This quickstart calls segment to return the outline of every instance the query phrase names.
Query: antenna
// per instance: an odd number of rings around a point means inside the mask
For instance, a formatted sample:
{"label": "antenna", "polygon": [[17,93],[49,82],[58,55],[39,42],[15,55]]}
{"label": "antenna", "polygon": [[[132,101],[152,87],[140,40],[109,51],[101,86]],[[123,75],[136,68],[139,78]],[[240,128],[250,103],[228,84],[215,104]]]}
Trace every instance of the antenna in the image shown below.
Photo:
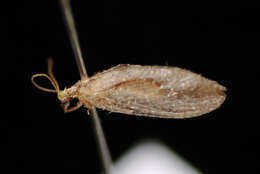
{"label": "antenna", "polygon": [[[70,2],[70,0],[60,0],[60,4],[63,12],[64,19],[69,36],[72,48],[74,53],[81,79],[86,78],[88,77],[81,51],[77,33],[74,22],[74,18],[72,12]],[[95,129],[96,139],[99,146],[100,152],[101,157],[105,173],[107,174],[111,174],[112,166],[112,162],[110,154],[104,135],[97,111],[95,107],[92,107],[91,112],[92,119]]]}

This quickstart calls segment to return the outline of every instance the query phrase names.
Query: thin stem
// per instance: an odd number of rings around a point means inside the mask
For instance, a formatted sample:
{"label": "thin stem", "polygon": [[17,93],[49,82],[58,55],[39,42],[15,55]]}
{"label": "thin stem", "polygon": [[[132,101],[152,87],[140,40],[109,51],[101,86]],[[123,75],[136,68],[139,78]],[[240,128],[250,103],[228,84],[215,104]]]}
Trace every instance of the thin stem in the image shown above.
{"label": "thin stem", "polygon": [[[102,128],[98,115],[97,111],[95,107],[92,107],[91,112],[93,116],[92,119],[93,124],[95,128],[96,136],[97,143],[99,144],[100,153],[102,157],[103,164],[105,171],[106,174],[112,174],[112,161],[108,148]],[[97,116],[94,116],[95,115]]]}
{"label": "thin stem", "polygon": [[81,78],[87,77],[87,73],[84,62],[78,38],[77,32],[75,26],[74,19],[71,8],[70,1],[71,0],[61,0],[61,5],[65,22],[68,34],[69,34],[69,36],[71,44],[74,54],[77,64]]}
{"label": "thin stem", "polygon": [[[81,78],[82,79],[88,77],[87,73],[83,59],[80,47],[74,22],[74,20],[70,4],[70,0],[60,0],[60,2],[62,9],[66,25],[70,40],[74,53],[77,64]],[[106,174],[111,174],[112,166],[112,162],[110,154],[105,138],[96,108],[92,107],[91,111],[92,119],[93,125],[94,123],[96,139],[99,146],[100,152],[101,157],[104,169]]]}

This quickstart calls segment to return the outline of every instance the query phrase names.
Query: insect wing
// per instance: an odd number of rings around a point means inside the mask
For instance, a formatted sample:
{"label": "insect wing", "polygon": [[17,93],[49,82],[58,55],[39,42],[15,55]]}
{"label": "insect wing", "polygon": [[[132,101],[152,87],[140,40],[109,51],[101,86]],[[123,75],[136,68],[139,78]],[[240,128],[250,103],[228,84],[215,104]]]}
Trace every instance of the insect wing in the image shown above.
{"label": "insect wing", "polygon": [[[225,101],[225,88],[216,82],[205,78],[195,73],[177,67],[155,66],[122,65],[99,74],[95,78],[98,83],[109,76],[116,78],[111,81],[110,86],[97,93],[93,101],[96,106],[113,112],[117,112],[134,115],[167,118],[188,118],[202,115],[218,108]],[[119,69],[121,73],[117,73]]]}

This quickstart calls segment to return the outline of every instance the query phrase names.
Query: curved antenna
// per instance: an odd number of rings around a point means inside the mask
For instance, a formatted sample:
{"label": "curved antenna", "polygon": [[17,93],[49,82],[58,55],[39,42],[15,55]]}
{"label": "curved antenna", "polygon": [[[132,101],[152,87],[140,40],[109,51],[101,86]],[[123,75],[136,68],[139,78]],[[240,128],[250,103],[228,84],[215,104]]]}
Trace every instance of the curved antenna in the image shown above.
{"label": "curved antenna", "polygon": [[[60,89],[57,81],[53,73],[53,60],[52,58],[48,58],[47,60],[48,68],[48,73],[49,75],[41,73],[42,74],[36,74],[32,76],[31,80],[34,86],[43,91],[55,93],[57,93],[59,100],[60,98]],[[43,87],[37,84],[34,79],[38,77],[44,77],[48,79],[51,83],[54,88],[55,89],[51,89]]]}
{"label": "curved antenna", "polygon": [[47,60],[48,68],[48,73],[49,75],[56,87],[57,92],[61,91],[60,90],[58,83],[53,73],[53,65],[54,63],[52,58],[50,56]]}
{"label": "curved antenna", "polygon": [[[55,83],[51,77],[50,77],[46,74],[36,74],[32,76],[31,80],[34,85],[34,86],[43,91],[55,93],[59,92],[57,91],[57,87]],[[36,77],[46,77],[51,83],[55,89],[51,89],[43,87],[37,84],[34,80]]]}

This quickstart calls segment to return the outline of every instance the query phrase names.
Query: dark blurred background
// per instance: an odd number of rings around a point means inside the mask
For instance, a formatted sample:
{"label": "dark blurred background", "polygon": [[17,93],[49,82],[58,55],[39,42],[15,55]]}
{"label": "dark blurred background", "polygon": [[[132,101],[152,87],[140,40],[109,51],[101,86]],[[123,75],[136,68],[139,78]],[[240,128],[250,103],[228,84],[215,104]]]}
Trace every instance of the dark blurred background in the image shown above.
{"label": "dark blurred background", "polygon": [[[259,164],[260,160],[259,145],[260,132],[259,123],[259,90],[258,79],[259,71],[260,9],[253,5],[246,5],[203,3],[134,1],[111,0],[113,1],[73,1],[72,5],[87,70],[90,75],[119,64],[164,65],[176,66],[191,70],[216,81],[228,88],[226,101],[220,109],[197,118],[183,120],[150,118],[131,116],[99,110],[100,117],[112,155],[114,160],[118,159],[124,152],[139,142],[148,139],[160,140],[170,148],[175,150],[203,172],[208,174],[227,173],[260,173]],[[94,136],[90,116],[86,114],[86,109],[81,109],[65,115],[55,94],[40,91],[32,85],[30,79],[34,73],[47,73],[46,60],[47,56],[53,56],[55,62],[54,71],[61,88],[69,87],[80,79],[61,13],[58,1],[18,1],[8,6],[8,12],[2,14],[7,24],[2,26],[8,30],[3,38],[7,38],[7,49],[3,48],[9,53],[2,58],[3,79],[1,84],[8,89],[4,93],[6,106],[2,107],[0,126],[0,157],[4,160],[0,165],[10,168],[29,169],[51,169],[80,168],[90,173],[100,173],[102,169]],[[48,85],[48,81],[43,81],[41,85]]]}

